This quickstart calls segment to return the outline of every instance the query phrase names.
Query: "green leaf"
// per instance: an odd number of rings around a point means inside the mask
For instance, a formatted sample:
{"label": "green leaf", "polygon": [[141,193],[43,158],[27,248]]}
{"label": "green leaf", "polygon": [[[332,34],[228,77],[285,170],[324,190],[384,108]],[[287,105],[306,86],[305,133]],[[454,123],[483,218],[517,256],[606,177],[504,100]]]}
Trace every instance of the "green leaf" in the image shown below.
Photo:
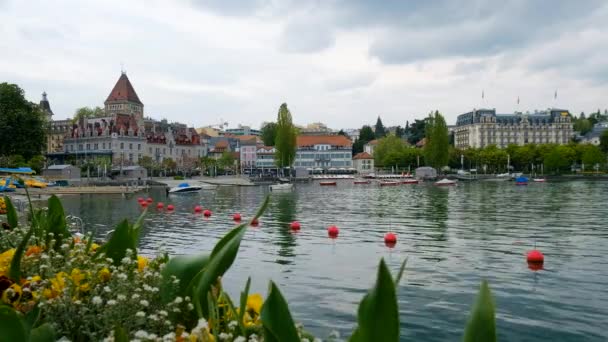
{"label": "green leaf", "polygon": [[52,194],[48,201],[48,211],[46,217],[46,221],[44,227],[46,230],[46,234],[53,233],[56,241],[55,248],[58,249],[61,245],[64,239],[72,235],[68,231],[63,207],[58,197]]}
{"label": "green leaf", "polygon": [[188,286],[199,272],[206,266],[209,260],[209,255],[205,254],[200,254],[198,255],[176,256],[168,261],[161,272],[162,280],[160,291],[162,302],[166,303],[174,298],[174,294],[171,293],[172,285],[172,276],[175,276],[180,282],[178,288],[178,295],[183,297],[187,295]]}
{"label": "green leaf", "polygon": [[5,305],[0,305],[0,342],[27,341],[29,336],[24,322],[16,311],[10,307]]}
{"label": "green leaf", "polygon": [[[55,331],[49,323],[44,323],[38,327],[31,330],[29,342],[51,342],[56,341],[55,335]],[[114,339],[118,342],[119,340]]]}
{"label": "green leaf", "polygon": [[117,227],[112,234],[109,240],[102,246],[98,250],[95,255],[96,257],[104,251],[107,257],[112,259],[114,264],[118,266],[126,255],[127,248],[133,250],[134,257],[136,257],[136,253],[137,241],[133,239],[132,229],[127,220],[125,218]]}
{"label": "green leaf", "polygon": [[349,341],[354,342],[381,341],[399,341],[399,314],[396,294],[395,283],[388,268],[383,259],[381,259],[377,275],[376,284],[364,297],[359,306],[358,313],[358,326]]}
{"label": "green leaf", "polygon": [[123,327],[119,325],[117,325],[114,329],[114,341],[117,342],[129,342],[129,339],[127,333]]}
{"label": "green leaf", "polygon": [[[232,317],[238,317],[240,316],[235,309],[233,301],[227,293],[222,291],[220,295],[220,299],[224,299],[228,306],[230,310]],[[246,329],[241,318],[237,322],[242,336],[246,336]]]}
{"label": "green leaf", "polygon": [[213,250],[209,260],[205,268],[201,271],[193,288],[193,301],[197,309],[198,315],[207,318],[209,317],[208,304],[206,303],[208,291],[211,289],[211,285],[217,281],[231,266],[235,259],[242,239],[246,231],[246,224],[241,224],[232,230],[221,239],[216,245]]}
{"label": "green leaf", "polygon": [[270,280],[268,296],[263,305],[261,311],[261,319],[264,330],[264,340],[268,342],[279,341],[300,341],[299,336],[288,307],[287,303],[275,283]]}
{"label": "green leaf", "polygon": [[397,275],[395,278],[395,287],[398,288],[399,283],[404,273],[406,264],[407,262],[407,257],[402,263],[399,270]]}
{"label": "green leaf", "polygon": [[9,277],[16,283],[20,283],[21,271],[21,260],[27,246],[27,244],[33,233],[33,227],[30,228],[20,243],[15,252],[11,261],[9,273]]}
{"label": "green leaf", "polygon": [[27,327],[30,329],[34,326],[35,326],[40,316],[40,311],[41,311],[38,305],[35,305],[34,308],[27,313],[25,314],[24,321],[25,322]]}
{"label": "green leaf", "polygon": [[476,342],[480,341],[487,342],[497,341],[495,318],[495,310],[492,295],[488,283],[484,280],[481,285],[480,289],[464,333],[463,341],[468,342]]}
{"label": "green leaf", "polygon": [[246,309],[247,300],[249,294],[251,281],[251,277],[248,277],[245,288],[243,292],[241,292],[240,299],[239,318],[238,320],[239,324],[243,324],[243,320]]}
{"label": "green leaf", "polygon": [[11,228],[14,228],[18,226],[18,218],[17,213],[9,197],[5,195],[4,200],[6,205],[7,217],[7,222]]}
{"label": "green leaf", "polygon": [[263,204],[262,205],[258,210],[255,215],[250,222],[250,223],[262,216],[262,215],[268,207],[270,199],[270,195],[267,195],[264,200]]}

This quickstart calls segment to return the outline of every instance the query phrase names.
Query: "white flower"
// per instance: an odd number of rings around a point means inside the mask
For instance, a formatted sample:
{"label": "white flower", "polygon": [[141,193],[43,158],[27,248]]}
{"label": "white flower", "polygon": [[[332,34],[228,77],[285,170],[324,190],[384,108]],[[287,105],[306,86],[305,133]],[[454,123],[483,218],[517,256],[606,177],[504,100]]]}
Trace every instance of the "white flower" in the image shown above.
{"label": "white flower", "polygon": [[218,336],[220,340],[226,340],[230,338],[232,336],[228,334],[223,332],[218,335]]}
{"label": "white flower", "polygon": [[113,259],[109,258],[106,258],[106,262],[112,264],[113,264]]}
{"label": "white flower", "polygon": [[144,339],[148,338],[148,336],[149,336],[147,332],[142,330],[138,330],[135,334],[134,336],[137,338]]}
{"label": "white flower", "polygon": [[303,338],[302,340],[301,338],[301,342],[310,342],[307,338]]}
{"label": "white flower", "polygon": [[144,299],[145,300],[142,300],[139,302],[142,306],[147,307],[149,306],[149,302],[148,301]]}
{"label": "white flower", "polygon": [[312,341],[315,342],[321,342],[323,341],[319,338],[316,338]]}
{"label": "white flower", "polygon": [[157,321],[158,320],[158,316],[154,314],[152,314],[148,316],[149,319],[153,321]]}
{"label": "white flower", "polygon": [[96,305],[99,305],[103,303],[103,300],[98,296],[94,296],[92,299],[92,303]]}
{"label": "white flower", "polygon": [[123,273],[119,273],[118,272],[117,277],[122,280],[126,280],[127,279],[127,275]]}
{"label": "white flower", "polygon": [[108,300],[107,303],[108,306],[111,306],[117,304],[117,301],[115,300]]}
{"label": "white flower", "polygon": [[173,308],[172,312],[179,313],[181,310],[178,308]]}
{"label": "white flower", "polygon": [[206,329],[208,329],[208,325],[207,321],[203,318],[200,318],[196,326],[193,330]]}
{"label": "white flower", "polygon": [[157,335],[152,333],[151,332],[148,336],[149,339],[154,340],[157,338]]}
{"label": "white flower", "polygon": [[111,291],[110,287],[106,286],[104,286],[103,291],[108,293],[112,292]]}
{"label": "white flower", "polygon": [[190,311],[194,310],[194,308],[193,304],[189,303],[188,302],[187,309]]}
{"label": "white flower", "polygon": [[339,339],[340,337],[340,333],[336,330],[334,330],[330,332],[329,337],[335,339]]}
{"label": "white flower", "polygon": [[118,294],[120,295],[117,295],[117,300],[122,301],[124,301],[126,298],[126,296],[122,294]]}
{"label": "white flower", "polygon": [[234,342],[246,342],[246,341],[245,337],[241,336],[236,337],[233,341]]}
{"label": "white flower", "polygon": [[174,279],[173,282],[175,284],[179,284],[180,282],[180,280],[178,279]]}
{"label": "white flower", "polygon": [[169,320],[165,320],[165,325],[170,326],[171,326],[171,322]]}
{"label": "white flower", "polygon": [[140,298],[140,295],[136,293],[136,295],[135,293],[132,297],[132,299],[136,300]]}
{"label": "white flower", "polygon": [[189,302],[191,300],[189,296],[187,296],[183,299],[185,299],[185,301]]}
{"label": "white flower", "polygon": [[176,336],[175,333],[172,332],[167,334],[162,337],[163,341],[167,341],[167,342],[171,341],[175,341],[176,340]]}
{"label": "white flower", "polygon": [[79,300],[77,300],[73,302],[74,304],[79,305],[83,303]]}
{"label": "white flower", "polygon": [[159,313],[160,316],[166,316],[168,315],[167,311],[163,310],[160,310]]}
{"label": "white flower", "polygon": [[231,330],[235,328],[238,324],[238,322],[233,320],[234,321],[230,321],[228,324],[229,329],[231,329]]}
{"label": "white flower", "polygon": [[145,317],[145,313],[143,311],[139,311],[136,313],[136,317],[141,317],[141,318]]}
{"label": "white flower", "polygon": [[124,257],[123,259],[122,257],[121,263],[127,265],[131,262],[131,259],[128,257]]}
{"label": "white flower", "polygon": [[174,302],[177,304],[179,304],[183,302],[183,298],[179,296],[175,298]]}
{"label": "white flower", "polygon": [[48,260],[49,259],[49,255],[47,254],[41,254],[40,258],[44,260]]}

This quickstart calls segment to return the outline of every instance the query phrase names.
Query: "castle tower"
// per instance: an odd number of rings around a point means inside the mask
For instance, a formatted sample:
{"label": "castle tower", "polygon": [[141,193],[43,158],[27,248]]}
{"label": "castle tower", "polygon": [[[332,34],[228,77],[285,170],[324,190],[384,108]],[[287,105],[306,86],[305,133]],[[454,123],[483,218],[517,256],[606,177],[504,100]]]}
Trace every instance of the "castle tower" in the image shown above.
{"label": "castle tower", "polygon": [[54,114],[50,108],[50,104],[47,98],[47,94],[48,93],[44,92],[42,94],[42,98],[39,104],[40,107],[43,112],[46,116],[48,122],[52,122],[52,117]]}
{"label": "castle tower", "polygon": [[115,116],[115,114],[127,114],[133,116],[138,126],[143,127],[143,104],[140,100],[125,72],[123,71],[121,75],[105,102],[104,101],[106,115]]}

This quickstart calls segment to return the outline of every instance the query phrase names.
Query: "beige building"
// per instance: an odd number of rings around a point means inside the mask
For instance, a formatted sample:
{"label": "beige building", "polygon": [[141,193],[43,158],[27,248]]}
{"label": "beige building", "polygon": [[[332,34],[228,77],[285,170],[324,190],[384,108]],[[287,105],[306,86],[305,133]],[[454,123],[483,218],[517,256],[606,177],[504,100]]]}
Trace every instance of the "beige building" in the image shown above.
{"label": "beige building", "polygon": [[64,120],[59,120],[53,121],[53,117],[54,113],[51,109],[50,104],[47,97],[47,93],[43,91],[42,98],[39,104],[40,109],[42,110],[46,117],[48,125],[47,136],[47,153],[59,152],[63,151],[63,141],[64,137],[69,131],[72,125],[72,121],[68,119]]}
{"label": "beige building", "polygon": [[456,125],[454,129],[455,147],[460,148],[482,148],[489,145],[494,145],[503,148],[511,144],[522,145],[531,143],[540,144],[548,143],[567,144],[573,135],[573,126],[570,113],[566,110],[560,109],[548,109],[547,111],[531,113],[497,114],[495,109],[478,109],[458,116]]}
{"label": "beige building", "polygon": [[353,166],[359,174],[366,174],[374,172],[374,160],[373,156],[366,152],[362,152],[357,154],[353,158]]}

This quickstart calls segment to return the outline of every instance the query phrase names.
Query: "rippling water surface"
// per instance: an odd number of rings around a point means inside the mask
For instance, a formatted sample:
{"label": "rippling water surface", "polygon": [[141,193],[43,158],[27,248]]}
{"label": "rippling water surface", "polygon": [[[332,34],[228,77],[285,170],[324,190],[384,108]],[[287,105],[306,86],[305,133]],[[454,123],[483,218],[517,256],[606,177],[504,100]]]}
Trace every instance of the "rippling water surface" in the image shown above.
{"label": "rippling water surface", "polygon": [[[504,341],[604,341],[608,339],[608,228],[608,182],[578,182],[533,184],[520,188],[510,183],[484,182],[465,184],[452,188],[438,188],[428,184],[381,188],[374,185],[353,185],[348,180],[335,187],[321,187],[317,184],[298,184],[293,192],[272,194],[271,204],[258,227],[249,229],[235,263],[225,278],[225,286],[234,297],[243,288],[248,276],[252,276],[252,290],[265,294],[269,278],[277,282],[287,299],[296,320],[318,336],[325,338],[333,329],[348,337],[354,326],[358,302],[373,282],[379,259],[383,256],[395,273],[403,259],[408,258],[406,273],[398,291],[401,319],[402,339],[410,341],[451,341],[460,339],[470,308],[482,279],[488,279],[496,301],[499,338]],[[142,253],[153,255],[161,246],[175,254],[210,251],[216,241],[233,226],[232,214],[239,211],[244,218],[252,216],[267,192],[267,187],[221,187],[216,190],[202,192],[200,196],[166,196],[163,190],[152,190],[150,194],[155,200],[175,204],[175,213],[150,210],[141,240]],[[125,199],[119,196],[83,196],[65,197],[66,211],[83,218],[89,229],[97,229],[99,235],[108,230],[122,218],[136,218],[141,211],[135,199]],[[524,255],[534,244],[545,253],[545,269],[536,273],[528,269]],[[398,243],[392,250],[384,245],[383,236],[388,230],[398,233]],[[208,219],[191,212],[196,203],[212,210],[214,215]],[[327,238],[326,227],[334,223],[341,229],[337,240]],[[295,219],[302,223],[302,230],[294,235],[286,225]]]}

